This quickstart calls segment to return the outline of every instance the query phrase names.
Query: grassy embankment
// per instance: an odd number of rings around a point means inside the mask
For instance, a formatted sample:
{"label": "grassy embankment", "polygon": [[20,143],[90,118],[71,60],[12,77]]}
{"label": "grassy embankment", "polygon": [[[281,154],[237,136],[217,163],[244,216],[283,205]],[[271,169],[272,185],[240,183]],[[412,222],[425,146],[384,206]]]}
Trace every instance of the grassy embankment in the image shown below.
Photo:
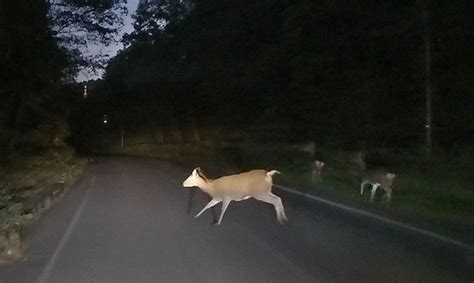
{"label": "grassy embankment", "polygon": [[63,147],[34,153],[17,153],[9,158],[9,162],[0,168],[0,262],[20,259],[23,257],[24,245],[22,242],[21,227],[28,222],[44,209],[49,207],[54,198],[59,195],[73,183],[82,172],[85,164],[85,160],[77,156],[71,148],[67,147]]}

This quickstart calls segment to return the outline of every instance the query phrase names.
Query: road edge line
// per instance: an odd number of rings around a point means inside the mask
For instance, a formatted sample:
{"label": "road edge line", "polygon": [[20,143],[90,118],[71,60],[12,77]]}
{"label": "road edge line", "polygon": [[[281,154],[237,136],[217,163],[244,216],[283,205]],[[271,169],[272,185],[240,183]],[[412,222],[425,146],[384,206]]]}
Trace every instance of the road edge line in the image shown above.
{"label": "road edge line", "polygon": [[339,203],[335,202],[319,197],[298,191],[284,186],[273,184],[273,186],[289,193],[297,195],[316,201],[350,212],[356,214],[369,218],[371,218],[384,223],[387,224],[429,237],[443,242],[448,243],[467,250],[474,253],[474,247],[468,244],[458,240],[447,237],[431,231],[420,228],[391,219],[372,213],[358,209]]}
{"label": "road edge line", "polygon": [[85,206],[86,201],[91,190],[94,185],[97,177],[93,176],[90,182],[87,190],[81,202],[81,205],[77,209],[71,222],[67,228],[60,242],[56,248],[53,254],[48,262],[41,272],[36,282],[43,283],[49,282],[49,278],[52,271],[56,263],[56,261],[73,231],[80,217]]}

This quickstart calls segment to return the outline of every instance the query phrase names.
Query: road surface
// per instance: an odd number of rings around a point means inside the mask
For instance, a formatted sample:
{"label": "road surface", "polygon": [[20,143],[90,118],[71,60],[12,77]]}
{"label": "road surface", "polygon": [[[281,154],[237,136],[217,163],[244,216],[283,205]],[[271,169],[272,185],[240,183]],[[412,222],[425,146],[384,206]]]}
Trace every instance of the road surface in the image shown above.
{"label": "road surface", "polygon": [[183,168],[152,159],[112,157],[100,159],[89,166],[85,174],[70,190],[36,221],[27,227],[28,260],[21,263],[0,266],[0,282],[387,282],[473,282],[472,256],[470,252],[416,234],[405,232],[359,216],[276,190],[276,194],[282,197],[290,222],[282,227],[278,222],[270,205],[252,200],[231,203],[221,226],[212,226],[213,215],[209,210],[196,220],[193,216],[208,202],[207,196],[199,192],[193,200],[192,215],[187,213],[189,189],[181,187],[182,182],[190,173],[192,168]]}

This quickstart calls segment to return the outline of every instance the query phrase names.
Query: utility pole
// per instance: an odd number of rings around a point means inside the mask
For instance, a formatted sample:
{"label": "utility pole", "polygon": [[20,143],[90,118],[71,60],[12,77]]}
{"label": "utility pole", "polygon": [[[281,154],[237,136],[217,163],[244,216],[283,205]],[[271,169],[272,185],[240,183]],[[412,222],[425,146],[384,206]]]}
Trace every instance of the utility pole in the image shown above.
{"label": "utility pole", "polygon": [[120,129],[120,136],[121,144],[121,148],[124,148],[124,133],[123,126],[121,126]]}
{"label": "utility pole", "polygon": [[423,6],[422,17],[424,29],[424,44],[425,78],[425,86],[426,108],[425,136],[425,144],[427,153],[427,157],[430,157],[432,152],[432,94],[433,90],[432,83],[432,60],[431,43],[429,15],[429,0],[423,1]]}

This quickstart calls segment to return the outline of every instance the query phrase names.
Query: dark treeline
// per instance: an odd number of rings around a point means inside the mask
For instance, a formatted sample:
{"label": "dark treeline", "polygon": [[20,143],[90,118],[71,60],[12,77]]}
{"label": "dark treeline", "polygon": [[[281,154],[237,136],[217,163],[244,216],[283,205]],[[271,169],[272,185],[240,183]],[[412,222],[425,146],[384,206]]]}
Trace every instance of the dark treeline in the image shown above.
{"label": "dark treeline", "polygon": [[23,148],[34,149],[38,147],[46,146],[49,141],[47,136],[56,132],[65,130],[65,105],[71,105],[67,100],[71,97],[64,94],[67,87],[63,86],[64,71],[69,63],[66,53],[58,47],[49,29],[47,16],[48,6],[44,1],[0,1],[0,159],[6,158],[8,152]]}
{"label": "dark treeline", "polygon": [[[103,21],[108,25],[119,18],[111,13],[100,14],[105,10],[111,8],[118,1],[104,0],[91,1],[83,0],[43,1],[23,0],[21,1],[0,1],[0,161],[5,161],[12,153],[19,152],[37,153],[54,146],[53,141],[57,138],[62,142],[70,136],[70,123],[75,131],[81,128],[76,118],[80,116],[81,108],[81,87],[73,80],[79,69],[90,62],[81,57],[79,48],[88,42],[83,37],[71,33],[72,29],[80,29],[88,33],[87,40],[98,38],[107,41],[116,28],[103,28]],[[82,8],[83,14],[71,12]]]}
{"label": "dark treeline", "polygon": [[[280,127],[285,134],[314,139],[321,142],[330,141],[346,142],[365,141],[381,144],[411,145],[423,143],[425,119],[424,62],[424,29],[422,19],[422,3],[415,1],[367,1],[363,3],[355,1],[219,1],[203,0],[195,2],[192,11],[182,20],[171,21],[164,32],[148,33],[136,31],[130,47],[113,60],[107,71],[103,88],[121,110],[136,108],[134,115],[143,119],[157,119],[163,109],[186,108],[185,115],[197,115],[199,122],[209,126],[228,126],[239,128],[251,125]],[[473,69],[472,36],[471,1],[433,1],[428,7],[431,16],[429,29],[432,47],[434,97],[433,101],[435,141],[443,145],[472,142]]]}
{"label": "dark treeline", "polygon": [[[138,10],[135,32],[125,39],[129,46],[110,62],[103,80],[91,88],[91,97],[84,106],[99,115],[107,113],[124,128],[163,129],[197,124],[201,129],[222,129],[240,130],[248,134],[265,133],[265,138],[309,139],[328,144],[351,144],[362,142],[380,145],[423,145],[425,127],[425,35],[429,32],[432,55],[433,106],[433,129],[435,143],[444,146],[472,143],[473,123],[473,36],[472,1],[427,1],[430,15],[428,30],[423,26],[422,13],[425,6],[423,1],[309,1],[266,0],[262,1],[188,1],[156,0],[144,5],[155,5],[155,10],[142,7]],[[1,82],[1,143],[3,149],[19,146],[24,134],[67,110],[63,101],[69,92],[64,86],[64,70],[71,67],[71,54],[60,48],[48,28],[46,13],[49,6],[41,1],[3,1],[0,6]],[[91,128],[89,119],[78,114],[71,120],[79,138],[83,133],[78,129]],[[155,16],[168,21],[165,29],[149,20]]]}

